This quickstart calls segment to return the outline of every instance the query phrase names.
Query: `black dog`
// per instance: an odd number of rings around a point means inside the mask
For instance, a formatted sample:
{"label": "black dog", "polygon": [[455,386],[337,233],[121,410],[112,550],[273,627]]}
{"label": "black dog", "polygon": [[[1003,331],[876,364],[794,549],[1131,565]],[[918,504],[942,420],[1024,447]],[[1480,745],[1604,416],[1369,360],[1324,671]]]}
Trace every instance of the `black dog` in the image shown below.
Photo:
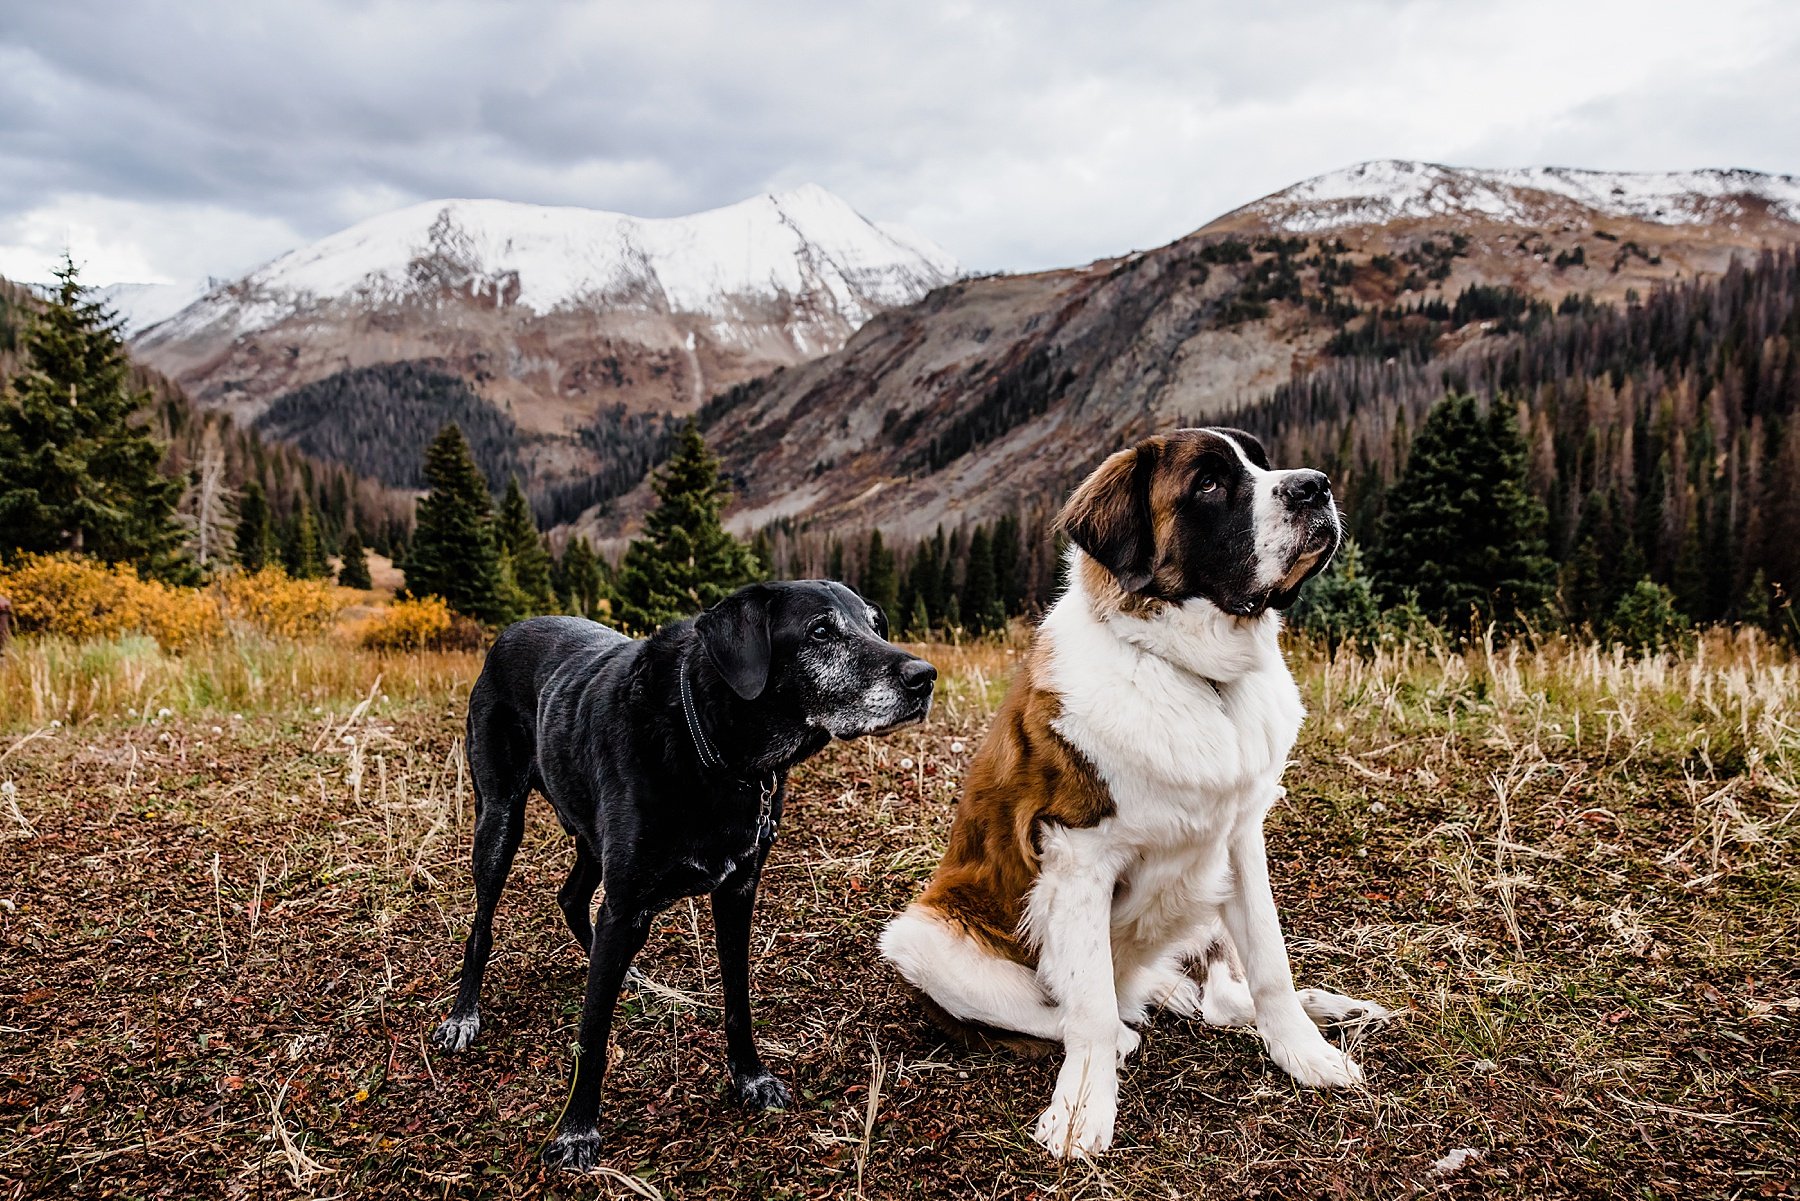
{"label": "black dog", "polygon": [[[930,664],[890,644],[885,615],[840,583],[810,581],[747,586],[699,616],[637,642],[594,622],[557,616],[513,624],[499,636],[470,695],[466,746],[477,799],[473,865],[477,902],[456,1003],[432,1041],[447,1052],[467,1048],[480,1030],[478,995],[491,948],[492,915],[522,835],[525,800],[534,787],[548,798],[576,846],[576,860],[558,898],[571,932],[590,957],[574,1085],[556,1137],[545,1153],[549,1162],[584,1171],[598,1158],[596,1120],[613,1012],[631,960],[644,945],[652,918],[679,898],[711,892],[724,1001],[729,1065],[738,1097],[757,1108],[786,1108],[792,1096],[761,1062],[752,1031],[748,978],[750,924],[760,874],[783,812],[787,771],[831,741],[890,730],[927,716],[936,672]],[[605,889],[595,924],[589,906],[600,883]]]}

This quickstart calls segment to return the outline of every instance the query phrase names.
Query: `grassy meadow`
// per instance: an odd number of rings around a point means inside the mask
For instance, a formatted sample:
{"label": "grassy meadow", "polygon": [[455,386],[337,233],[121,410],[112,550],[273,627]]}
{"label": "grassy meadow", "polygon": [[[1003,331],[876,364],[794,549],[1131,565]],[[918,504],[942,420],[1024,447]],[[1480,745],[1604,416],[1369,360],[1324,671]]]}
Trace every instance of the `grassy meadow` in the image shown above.
{"label": "grassy meadow", "polygon": [[1396,646],[1368,658],[1297,644],[1291,654],[1311,710],[1269,838],[1278,897],[1300,980],[1382,1000],[1403,1015],[1359,1037],[1367,1087],[1330,1095],[1296,1089],[1249,1034],[1162,1017],[1124,1073],[1118,1150],[1095,1164],[1055,1164],[1027,1136],[1054,1078],[1051,1064],[948,1048],[873,952],[876,932],[930,871],[950,824],[956,788],[1024,643],[925,647],[945,676],[931,722],[882,740],[837,745],[793,774],[790,818],[771,859],[755,939],[754,985],[766,1059],[795,1089],[794,1111],[750,1116],[727,1101],[716,968],[705,904],[669,909],[640,962],[649,982],[624,1003],[602,1115],[612,1151],[603,1177],[549,1177],[537,1165],[567,1088],[584,969],[553,902],[572,852],[546,805],[536,801],[499,918],[480,1041],[459,1058],[431,1052],[426,1035],[448,1007],[472,903],[467,858],[473,806],[460,746],[462,708],[479,653],[362,651],[340,632],[297,639],[239,633],[172,652],[147,639],[18,639],[0,665],[0,1197],[1404,1197],[1408,1196],[1767,1197],[1800,1188],[1800,663],[1757,637],[1710,633],[1682,653],[1639,658],[1555,639],[1533,647]]}

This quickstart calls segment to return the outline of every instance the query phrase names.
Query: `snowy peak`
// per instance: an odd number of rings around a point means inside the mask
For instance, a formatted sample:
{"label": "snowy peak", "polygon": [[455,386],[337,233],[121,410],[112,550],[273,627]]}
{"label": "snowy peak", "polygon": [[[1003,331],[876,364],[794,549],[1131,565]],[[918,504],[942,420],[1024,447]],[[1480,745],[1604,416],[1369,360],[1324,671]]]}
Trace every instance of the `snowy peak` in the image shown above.
{"label": "snowy peak", "polygon": [[1669,225],[1713,223],[1768,217],[1785,222],[1800,222],[1800,177],[1741,170],[1712,169],[1664,173],[1599,171],[1552,167],[1484,170],[1402,160],[1376,160],[1306,180],[1230,213],[1215,224],[1238,223],[1248,219],[1299,234],[1403,220],[1460,217],[1518,224],[1536,224],[1578,210]]}
{"label": "snowy peak", "polygon": [[880,309],[909,302],[959,274],[953,257],[911,231],[873,224],[828,190],[811,184],[680,218],[641,218],[605,211],[476,199],[428,201],[373,218],[287,254],[190,306],[152,335],[159,340],[229,327],[233,333],[251,332],[299,313],[337,306],[384,310],[442,303],[452,297],[496,307],[519,306],[543,315],[565,308],[603,307],[733,318],[747,305],[779,300],[853,329]]}

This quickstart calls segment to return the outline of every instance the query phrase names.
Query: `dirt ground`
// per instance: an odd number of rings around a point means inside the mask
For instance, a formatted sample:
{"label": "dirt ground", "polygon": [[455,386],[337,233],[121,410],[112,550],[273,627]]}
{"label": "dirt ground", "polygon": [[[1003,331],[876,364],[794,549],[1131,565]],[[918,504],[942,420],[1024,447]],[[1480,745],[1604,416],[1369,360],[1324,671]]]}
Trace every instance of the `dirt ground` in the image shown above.
{"label": "dirt ground", "polygon": [[1330,1095],[1299,1090],[1270,1063],[1252,1034],[1163,1017],[1124,1073],[1118,1149],[1094,1165],[1053,1163],[1026,1133],[1051,1090],[1052,1064],[948,1048],[873,951],[876,932],[930,870],[952,815],[955,790],[1004,679],[1004,664],[970,661],[926,727],[835,748],[799,770],[758,915],[754,984],[764,1056],[795,1090],[794,1111],[750,1116],[729,1102],[706,905],[668,910],[640,963],[652,984],[625,1002],[601,1116],[612,1154],[603,1177],[550,1176],[537,1165],[567,1087],[584,966],[553,903],[571,848],[539,801],[500,913],[479,1042],[456,1058],[429,1051],[425,1036],[447,1009],[472,900],[466,861],[473,805],[460,761],[460,699],[249,713],[134,714],[0,738],[0,1055],[0,1197],[1405,1197],[1425,1195],[1764,1197],[1794,1195],[1800,1160],[1800,903],[1790,726],[1701,744],[1665,730],[1728,728],[1739,719],[1716,697],[1710,714],[1667,701],[1663,734],[1644,712],[1487,688],[1306,675],[1313,711],[1269,837],[1278,897],[1301,981],[1379,999],[1404,1014],[1361,1040],[1367,1087]]}

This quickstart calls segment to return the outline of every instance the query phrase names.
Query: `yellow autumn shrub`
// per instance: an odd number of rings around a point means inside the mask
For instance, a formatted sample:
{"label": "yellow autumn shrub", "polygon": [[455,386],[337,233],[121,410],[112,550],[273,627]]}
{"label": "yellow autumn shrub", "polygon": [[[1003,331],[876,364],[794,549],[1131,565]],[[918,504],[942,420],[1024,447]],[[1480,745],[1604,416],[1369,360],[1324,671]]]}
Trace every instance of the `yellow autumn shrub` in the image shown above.
{"label": "yellow autumn shrub", "polygon": [[229,616],[267,635],[286,638],[300,638],[321,633],[331,627],[344,602],[334,585],[324,580],[295,579],[278,568],[266,568],[253,574],[234,573],[224,576],[214,585]]}
{"label": "yellow autumn shrub", "polygon": [[447,602],[435,595],[420,598],[397,601],[364,623],[359,632],[359,641],[364,648],[376,650],[420,650],[439,646],[452,631],[453,615]]}
{"label": "yellow autumn shrub", "polygon": [[179,650],[221,633],[223,625],[218,599],[204,592],[140,579],[129,566],[110,565],[68,554],[25,555],[0,571],[0,594],[10,598],[20,631],[45,633],[77,640],[114,638],[133,633],[148,635],[166,650]]}

